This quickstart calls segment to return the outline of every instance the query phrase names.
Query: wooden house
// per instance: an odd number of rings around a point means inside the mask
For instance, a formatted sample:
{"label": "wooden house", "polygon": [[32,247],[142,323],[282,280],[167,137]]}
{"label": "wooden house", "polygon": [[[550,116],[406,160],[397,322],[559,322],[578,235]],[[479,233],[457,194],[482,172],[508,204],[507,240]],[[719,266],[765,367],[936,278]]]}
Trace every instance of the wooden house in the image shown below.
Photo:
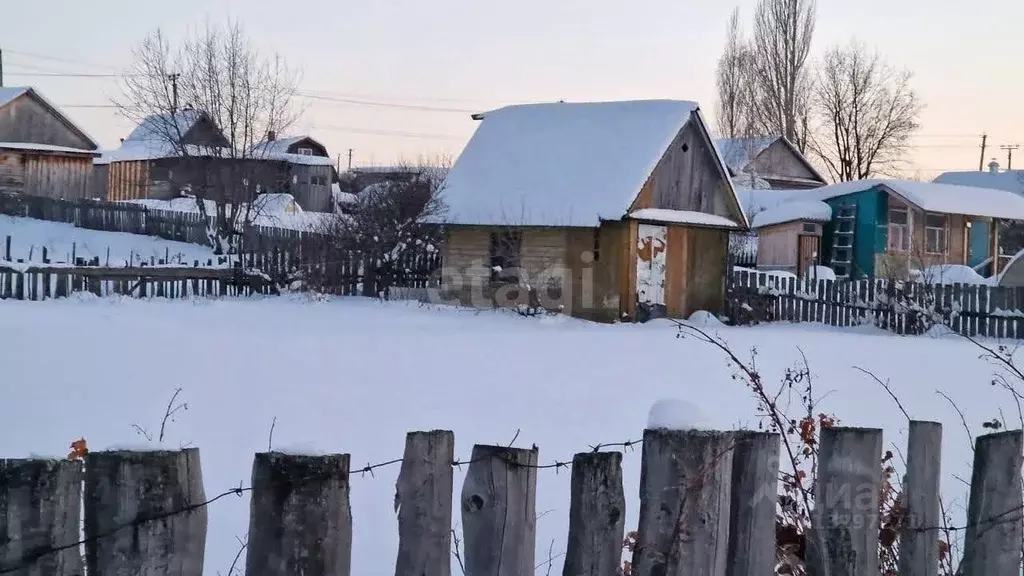
{"label": "wooden house", "polygon": [[446,178],[441,193],[448,208],[442,252],[442,297],[449,303],[476,307],[517,306],[540,307],[598,321],[687,316],[698,310],[721,311],[723,306],[729,231],[747,229],[747,221],[697,104],[683,101],[655,100],[645,101],[516,105],[474,116],[482,122]]}
{"label": "wooden house", "polygon": [[[917,271],[940,265],[967,265],[971,260],[970,231],[979,224],[984,224],[987,231],[983,240],[993,253],[997,251],[999,220],[1024,220],[1024,197],[1004,190],[902,180],[862,180],[789,193],[775,206],[755,215],[755,226],[759,226],[758,267],[762,265],[762,234],[774,228],[764,223],[782,219],[780,214],[788,214],[793,222],[818,222],[824,214],[822,202],[831,210],[820,234],[820,264],[833,268],[838,278],[882,277],[908,279]],[[788,261],[799,262],[802,243],[787,241]],[[783,256],[763,260],[766,267],[773,265]]]}
{"label": "wooden house", "polygon": [[716,145],[737,186],[756,188],[761,187],[786,190],[815,188],[826,185],[827,181],[798,149],[787,138],[780,136],[736,138],[716,140]]}
{"label": "wooden house", "polygon": [[337,180],[337,173],[325,146],[311,137],[306,135],[279,138],[271,131],[264,140],[255,146],[251,155],[255,159],[278,163],[281,176],[278,192],[291,194],[303,210],[314,212],[333,212],[332,183]]}
{"label": "wooden house", "polygon": [[56,198],[77,199],[89,196],[93,157],[99,156],[97,143],[33,88],[27,87],[0,88],[0,191]]}
{"label": "wooden house", "polygon": [[832,208],[827,204],[818,200],[802,201],[798,200],[759,212],[751,219],[751,227],[757,234],[757,248],[756,265],[758,270],[790,272],[803,279],[821,261],[821,241],[824,225],[832,219]]}

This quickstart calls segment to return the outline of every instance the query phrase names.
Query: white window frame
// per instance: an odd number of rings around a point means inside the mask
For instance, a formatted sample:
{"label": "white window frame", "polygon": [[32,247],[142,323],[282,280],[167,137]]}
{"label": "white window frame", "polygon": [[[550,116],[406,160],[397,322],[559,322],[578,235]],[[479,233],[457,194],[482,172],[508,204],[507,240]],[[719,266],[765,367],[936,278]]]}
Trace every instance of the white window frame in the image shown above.
{"label": "white window frame", "polygon": [[[928,254],[943,255],[949,255],[949,241],[950,219],[949,215],[936,213],[926,213],[924,221],[924,237],[925,251]],[[932,232],[941,235],[942,243],[941,250],[933,252],[929,238]],[[943,218],[943,227],[928,226],[928,220],[930,217]]]}
{"label": "white window frame", "polygon": [[[887,213],[887,243],[886,250],[889,252],[910,252],[913,247],[913,213],[906,204],[894,205],[890,204]],[[906,224],[896,224],[892,222],[892,216],[894,212],[906,214]],[[894,230],[900,230],[900,245],[895,245],[894,240]]]}
{"label": "white window frame", "polygon": [[304,155],[311,156],[313,155],[313,149],[311,148],[305,147],[301,147],[297,149],[297,153],[300,155]]}

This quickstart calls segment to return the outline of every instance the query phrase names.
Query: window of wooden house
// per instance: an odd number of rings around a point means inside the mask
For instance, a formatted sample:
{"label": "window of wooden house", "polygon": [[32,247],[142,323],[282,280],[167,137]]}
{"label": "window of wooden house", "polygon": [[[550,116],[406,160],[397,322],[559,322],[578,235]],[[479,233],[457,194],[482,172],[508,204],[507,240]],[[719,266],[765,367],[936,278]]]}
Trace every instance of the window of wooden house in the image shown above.
{"label": "window of wooden house", "polygon": [[520,264],[522,237],[520,232],[507,231],[491,233],[489,256],[492,281],[518,282],[518,272]]}
{"label": "window of wooden house", "polygon": [[935,214],[927,214],[925,217],[925,248],[927,253],[934,254],[948,254],[948,236],[949,220],[947,215]]}
{"label": "window of wooden house", "polygon": [[910,251],[912,245],[911,241],[912,237],[912,215],[906,205],[890,205],[888,212],[888,222],[887,247],[888,251],[903,252]]}
{"label": "window of wooden house", "polygon": [[311,148],[305,147],[301,147],[297,149],[297,153],[300,155],[304,155],[311,156],[313,155],[313,149]]}
{"label": "window of wooden house", "polygon": [[816,233],[817,229],[816,224],[812,223],[804,223],[802,229],[804,233]]}
{"label": "window of wooden house", "polygon": [[326,177],[322,175],[311,175],[310,180],[310,184],[314,186],[321,186],[326,185]]}

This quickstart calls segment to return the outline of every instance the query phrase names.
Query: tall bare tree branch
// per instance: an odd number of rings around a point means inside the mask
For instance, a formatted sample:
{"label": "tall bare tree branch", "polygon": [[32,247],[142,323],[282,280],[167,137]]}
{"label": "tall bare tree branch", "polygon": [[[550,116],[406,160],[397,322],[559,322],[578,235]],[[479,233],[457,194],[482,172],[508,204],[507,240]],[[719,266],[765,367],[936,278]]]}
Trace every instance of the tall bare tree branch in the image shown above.
{"label": "tall bare tree branch", "polygon": [[725,49],[719,60],[716,75],[717,99],[717,124],[720,137],[731,138],[738,138],[752,135],[752,85],[753,65],[751,48],[744,39],[740,24],[739,8],[731,14],[728,26]]}

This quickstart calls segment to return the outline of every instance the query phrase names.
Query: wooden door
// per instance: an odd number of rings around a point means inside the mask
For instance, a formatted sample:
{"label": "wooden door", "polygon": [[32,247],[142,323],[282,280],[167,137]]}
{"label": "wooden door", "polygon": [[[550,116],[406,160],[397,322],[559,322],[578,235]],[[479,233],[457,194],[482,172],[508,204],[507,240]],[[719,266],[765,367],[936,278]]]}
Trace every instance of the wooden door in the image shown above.
{"label": "wooden door", "polygon": [[820,261],[820,236],[807,234],[802,234],[798,236],[798,277],[805,278],[810,268]]}
{"label": "wooden door", "polygon": [[654,225],[640,224],[638,227],[636,275],[637,319],[643,321],[666,316],[666,269],[667,227]]}

